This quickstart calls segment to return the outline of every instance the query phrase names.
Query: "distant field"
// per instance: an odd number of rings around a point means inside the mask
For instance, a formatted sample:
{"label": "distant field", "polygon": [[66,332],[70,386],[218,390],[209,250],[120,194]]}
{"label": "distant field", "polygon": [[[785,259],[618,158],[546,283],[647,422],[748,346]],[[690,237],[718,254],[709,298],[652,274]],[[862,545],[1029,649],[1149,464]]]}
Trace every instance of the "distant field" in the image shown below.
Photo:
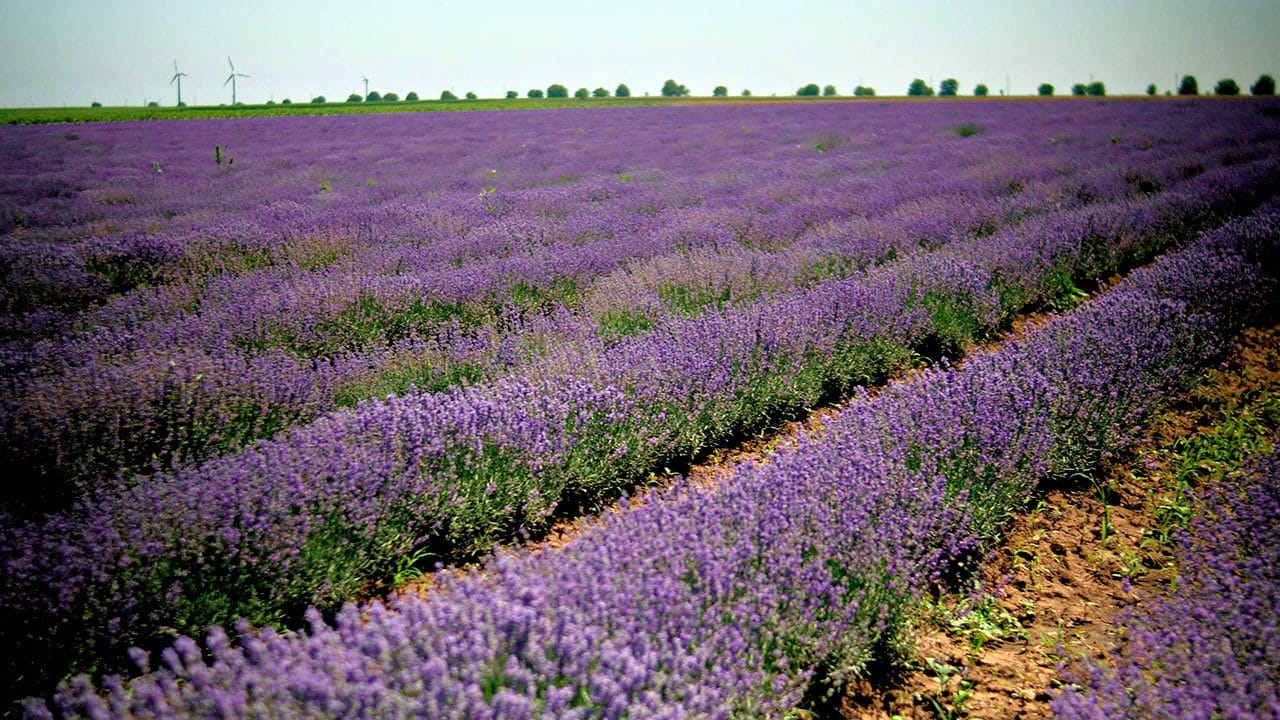
{"label": "distant field", "polygon": [[[408,112],[442,112],[488,110],[522,110],[597,107],[624,107],[723,104],[754,104],[911,101],[915,102],[936,101],[943,98],[908,98],[899,96],[867,97],[801,97],[781,96],[684,97],[680,98],[665,97],[518,99],[435,100],[313,104],[305,101],[288,104],[258,104],[175,107],[171,106],[149,107],[114,106],[96,107],[0,108],[0,124],[18,125],[52,123],[243,117],[403,113]],[[944,100],[955,101],[1026,100],[1030,97],[957,97]],[[1099,99],[1059,96],[1052,98],[1033,98],[1053,100]]]}

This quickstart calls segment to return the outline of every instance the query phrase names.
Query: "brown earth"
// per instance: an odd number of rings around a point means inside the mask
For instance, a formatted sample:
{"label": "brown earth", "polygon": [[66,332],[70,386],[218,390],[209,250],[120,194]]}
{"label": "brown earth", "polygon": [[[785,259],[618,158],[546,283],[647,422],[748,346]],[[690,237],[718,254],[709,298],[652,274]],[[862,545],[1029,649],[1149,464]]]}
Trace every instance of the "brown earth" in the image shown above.
{"label": "brown earth", "polygon": [[1174,493],[1170,469],[1160,453],[1221,420],[1220,409],[1233,407],[1262,391],[1280,391],[1280,325],[1245,330],[1233,352],[1217,371],[1153,420],[1145,437],[1128,461],[1106,469],[1091,481],[1041,492],[1026,513],[1014,519],[1002,542],[989,553],[978,574],[976,591],[928,603],[916,628],[914,656],[899,667],[850,685],[839,704],[839,716],[849,720],[939,718],[1048,718],[1051,714],[1048,703],[1060,683],[1059,668],[1064,664],[1088,658],[1103,660],[1120,635],[1114,615],[1158,594],[1176,574],[1169,546],[1156,540],[1156,508]]}

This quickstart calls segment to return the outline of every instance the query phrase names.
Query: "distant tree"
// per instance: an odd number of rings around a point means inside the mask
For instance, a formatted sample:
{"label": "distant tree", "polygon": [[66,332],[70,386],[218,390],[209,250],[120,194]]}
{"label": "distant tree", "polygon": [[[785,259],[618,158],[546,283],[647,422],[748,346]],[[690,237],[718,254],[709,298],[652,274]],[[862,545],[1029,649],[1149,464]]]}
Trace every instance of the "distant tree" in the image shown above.
{"label": "distant tree", "polygon": [[907,93],[908,96],[916,97],[929,96],[934,96],[934,89],[928,86],[923,79],[915,78],[910,84]]}
{"label": "distant tree", "polygon": [[586,99],[590,96],[590,92],[586,87],[582,87],[574,91],[574,97],[578,99]]}
{"label": "distant tree", "polygon": [[833,84],[828,84],[823,87],[822,94],[824,96],[836,96],[838,93],[837,89]]}
{"label": "distant tree", "polygon": [[1218,81],[1219,82],[1215,85],[1214,94],[1228,96],[1240,95],[1240,88],[1234,79],[1226,78]]}
{"label": "distant tree", "polygon": [[957,80],[953,78],[947,78],[941,82],[939,90],[939,96],[948,97],[955,97],[958,93],[959,86]]}
{"label": "distant tree", "polygon": [[401,99],[398,94],[394,92],[389,92],[384,94],[381,99],[388,102],[397,102]]}
{"label": "distant tree", "polygon": [[177,107],[186,107],[187,105],[188,104],[184,101],[185,102],[179,102],[177,103]]}
{"label": "distant tree", "polygon": [[156,101],[151,101],[147,103],[147,107],[159,107],[159,103]]}
{"label": "distant tree", "polygon": [[444,90],[440,95],[440,100],[445,101],[453,101],[458,99],[456,95],[449,90]]}
{"label": "distant tree", "polygon": [[347,98],[346,102],[351,103],[357,103],[362,101],[362,97],[357,93],[352,93]]}
{"label": "distant tree", "polygon": [[676,97],[687,96],[691,93],[686,86],[678,83],[674,79],[669,79],[664,82],[661,91],[662,96],[667,97]]}
{"label": "distant tree", "polygon": [[1262,74],[1258,79],[1250,88],[1251,94],[1259,96],[1271,96],[1275,94],[1275,81],[1273,77],[1267,74]]}
{"label": "distant tree", "polygon": [[1198,84],[1196,78],[1190,75],[1186,75],[1180,80],[1177,92],[1178,95],[1193,96],[1198,94]]}
{"label": "distant tree", "polygon": [[380,93],[376,91],[370,91],[365,99],[368,102],[377,102],[383,99]]}
{"label": "distant tree", "polygon": [[1155,83],[1150,83],[1146,88],[1146,94],[1149,96],[1155,96],[1157,93],[1157,88]]}
{"label": "distant tree", "polygon": [[549,85],[546,91],[546,98],[567,98],[569,95],[567,88],[563,85],[557,83]]}
{"label": "distant tree", "polygon": [[974,89],[974,96],[980,97],[984,97],[988,96],[989,92],[988,87],[984,84],[977,84]]}
{"label": "distant tree", "polygon": [[713,90],[712,96],[717,97],[726,97],[728,93],[727,87],[723,85],[717,85]]}
{"label": "distant tree", "polygon": [[327,102],[325,96],[321,95],[312,98],[310,102],[313,104],[323,104]]}
{"label": "distant tree", "polygon": [[626,84],[619,84],[614,92],[615,97],[625,98],[631,96],[631,92],[629,88]]}
{"label": "distant tree", "polygon": [[796,92],[796,96],[818,96],[821,91],[820,87],[816,84],[811,83],[799,88]]}
{"label": "distant tree", "polygon": [[505,94],[505,99],[516,99],[519,95],[517,91],[512,90],[508,90]]}
{"label": "distant tree", "polygon": [[598,87],[592,91],[592,96],[598,98],[609,97],[609,92],[606,88],[602,87]]}
{"label": "distant tree", "polygon": [[292,101],[288,98],[284,98],[281,102],[282,105],[291,105]]}
{"label": "distant tree", "polygon": [[276,105],[276,103],[273,99],[269,99],[265,104],[268,106],[272,106]]}
{"label": "distant tree", "polygon": [[1038,86],[1037,92],[1039,96],[1052,96],[1054,92],[1054,85],[1047,83],[1043,83]]}
{"label": "distant tree", "polygon": [[746,97],[750,97],[752,94],[750,90],[745,88],[741,91],[741,96]]}
{"label": "distant tree", "polygon": [[532,89],[527,92],[527,97],[531,99],[540,99],[544,97],[543,91],[539,89]]}
{"label": "distant tree", "polygon": [[101,108],[102,107],[102,103],[98,101],[94,101],[91,103],[91,107],[97,108]]}
{"label": "distant tree", "polygon": [[1090,96],[1101,97],[1106,95],[1105,84],[1100,81],[1093,81],[1086,86],[1086,93]]}
{"label": "distant tree", "polygon": [[464,97],[468,100],[474,100],[478,98],[477,94],[469,90]]}
{"label": "distant tree", "polygon": [[855,87],[853,94],[857,97],[874,97],[876,93],[873,87],[859,85]]}
{"label": "distant tree", "polygon": [[411,91],[406,94],[404,100],[407,102],[415,102],[419,101],[419,96],[415,91]]}
{"label": "distant tree", "polygon": [[1081,83],[1077,83],[1072,85],[1071,92],[1072,96],[1083,96],[1087,95],[1087,88],[1085,84]]}

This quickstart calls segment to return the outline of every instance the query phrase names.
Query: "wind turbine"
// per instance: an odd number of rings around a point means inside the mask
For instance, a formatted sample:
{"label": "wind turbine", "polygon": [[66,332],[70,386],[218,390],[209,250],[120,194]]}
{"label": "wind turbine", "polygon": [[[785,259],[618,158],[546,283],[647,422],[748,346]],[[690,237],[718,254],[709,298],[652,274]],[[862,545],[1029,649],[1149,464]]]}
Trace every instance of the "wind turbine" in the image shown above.
{"label": "wind turbine", "polygon": [[233,105],[236,105],[236,78],[241,77],[247,78],[251,76],[236,72],[233,63],[228,55],[228,61],[231,71],[226,81],[224,81],[224,87],[229,83],[231,84],[233,93]]}
{"label": "wind turbine", "polygon": [[367,99],[369,94],[368,85],[370,79],[366,76],[362,76],[364,87],[364,98]]}
{"label": "wind turbine", "polygon": [[181,78],[187,76],[187,74],[179,72],[177,63],[175,58],[174,63],[175,72],[171,80],[171,85],[177,82],[177,105],[182,107],[181,92]]}

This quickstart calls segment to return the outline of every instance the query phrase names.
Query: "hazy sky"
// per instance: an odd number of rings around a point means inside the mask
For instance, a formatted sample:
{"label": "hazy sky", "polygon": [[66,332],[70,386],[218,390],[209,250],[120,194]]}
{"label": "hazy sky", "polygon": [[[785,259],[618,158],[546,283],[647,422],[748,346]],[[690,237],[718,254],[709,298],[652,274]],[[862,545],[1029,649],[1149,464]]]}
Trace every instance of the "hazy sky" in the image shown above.
{"label": "hazy sky", "polygon": [[321,93],[333,101],[362,90],[361,74],[370,76],[370,89],[437,97],[443,89],[489,97],[560,82],[569,88],[629,85],[635,95],[658,91],[664,79],[673,77],[700,95],[723,83],[736,95],[745,87],[757,94],[789,94],[804,83],[835,84],[844,95],[860,82],[884,94],[903,94],[912,78],[957,78],[965,95],[980,81],[997,93],[1008,77],[1012,94],[1031,93],[1040,82],[1051,82],[1063,93],[1074,81],[1103,80],[1112,94],[1141,92],[1150,81],[1166,90],[1179,72],[1197,75],[1203,90],[1222,77],[1233,77],[1245,88],[1264,72],[1280,77],[1280,0],[1004,0],[961,2],[865,0],[649,0],[642,2],[555,0],[420,0],[416,2],[329,0],[0,0],[0,106],[108,104],[174,103],[173,60],[187,73],[182,90],[188,104],[229,103],[227,55],[250,77],[239,82],[240,101],[304,100]]}

